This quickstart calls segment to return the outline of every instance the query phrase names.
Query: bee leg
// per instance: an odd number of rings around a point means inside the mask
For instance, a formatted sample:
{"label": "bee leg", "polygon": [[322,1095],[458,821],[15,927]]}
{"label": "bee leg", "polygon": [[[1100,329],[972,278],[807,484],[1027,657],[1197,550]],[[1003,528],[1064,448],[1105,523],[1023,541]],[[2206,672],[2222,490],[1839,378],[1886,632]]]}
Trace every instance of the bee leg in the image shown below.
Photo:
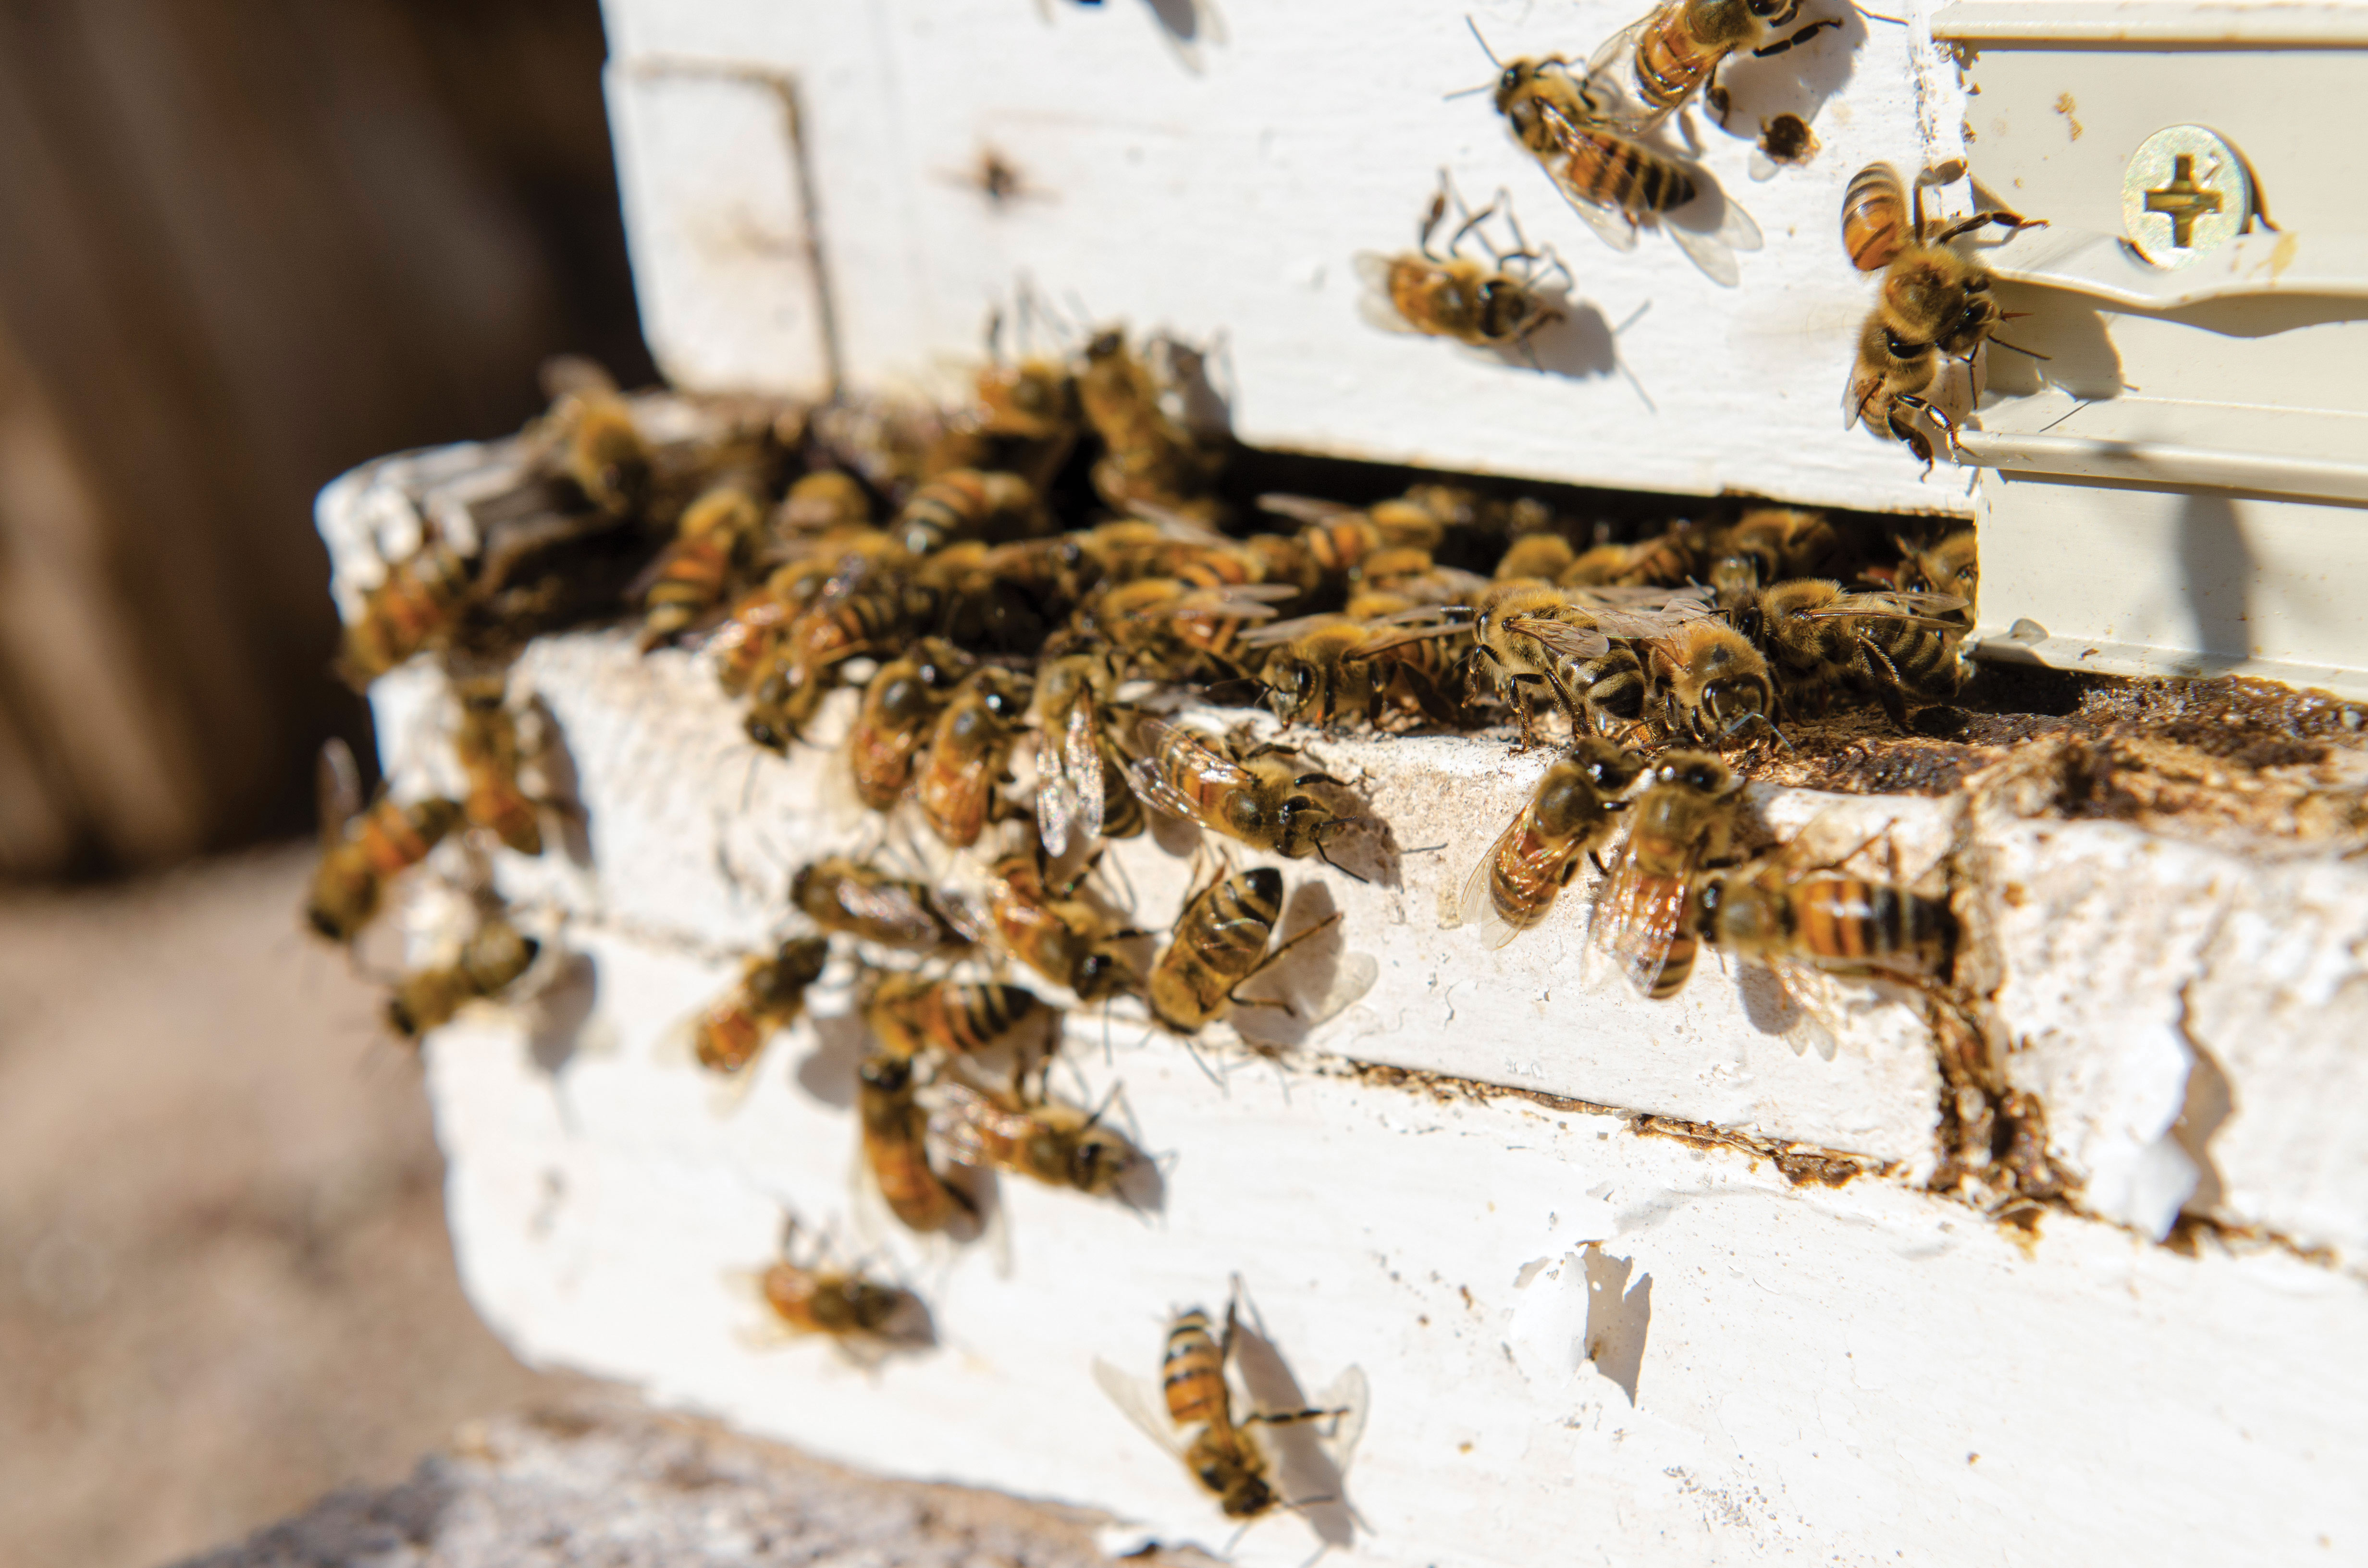
{"label": "bee leg", "polygon": [[1839,18],[1826,18],[1812,23],[1789,36],[1754,51],[1754,57],[1763,58],[1782,53],[1811,39],[1820,32],[1828,28],[1839,30],[1843,25]]}

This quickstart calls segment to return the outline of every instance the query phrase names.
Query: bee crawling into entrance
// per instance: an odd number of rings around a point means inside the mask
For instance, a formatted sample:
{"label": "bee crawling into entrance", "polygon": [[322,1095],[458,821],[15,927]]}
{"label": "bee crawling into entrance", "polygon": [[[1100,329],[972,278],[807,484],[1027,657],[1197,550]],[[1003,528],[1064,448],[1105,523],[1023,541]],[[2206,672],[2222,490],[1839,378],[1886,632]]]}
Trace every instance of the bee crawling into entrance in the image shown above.
{"label": "bee crawling into entrance", "polygon": [[[1311,1407],[1260,1408],[1253,1394],[1258,1380],[1298,1391],[1263,1335],[1246,1331],[1240,1323],[1241,1281],[1235,1276],[1221,1334],[1213,1331],[1210,1315],[1197,1306],[1175,1315],[1167,1331],[1159,1390],[1098,1358],[1093,1366],[1096,1381],[1135,1426],[1178,1460],[1226,1517],[1250,1522],[1279,1508],[1305,1513],[1329,1503],[1351,1518],[1339,1492],[1367,1416],[1370,1394],[1362,1369],[1352,1366],[1341,1372]],[[1324,1422],[1314,1453],[1280,1454],[1274,1438],[1282,1428]],[[1282,1496],[1278,1484],[1286,1470],[1315,1471],[1315,1492],[1294,1499]],[[1244,1365],[1246,1342],[1254,1339],[1271,1366],[1267,1379],[1252,1380]],[[1330,1544],[1338,1532],[1320,1517],[1310,1520]]]}

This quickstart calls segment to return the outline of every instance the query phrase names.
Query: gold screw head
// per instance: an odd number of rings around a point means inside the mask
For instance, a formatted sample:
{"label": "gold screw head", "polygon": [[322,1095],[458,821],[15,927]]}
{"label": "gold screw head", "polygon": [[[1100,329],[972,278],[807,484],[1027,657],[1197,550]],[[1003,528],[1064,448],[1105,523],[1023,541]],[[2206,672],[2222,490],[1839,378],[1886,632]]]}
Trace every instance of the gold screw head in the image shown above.
{"label": "gold screw head", "polygon": [[2204,126],[2180,125],[2158,130],[2141,143],[2125,166],[2123,192],[2123,230],[2132,247],[2147,261],[2169,268],[2186,265],[2243,232],[2255,208],[2249,172],[2242,156],[2223,138]]}

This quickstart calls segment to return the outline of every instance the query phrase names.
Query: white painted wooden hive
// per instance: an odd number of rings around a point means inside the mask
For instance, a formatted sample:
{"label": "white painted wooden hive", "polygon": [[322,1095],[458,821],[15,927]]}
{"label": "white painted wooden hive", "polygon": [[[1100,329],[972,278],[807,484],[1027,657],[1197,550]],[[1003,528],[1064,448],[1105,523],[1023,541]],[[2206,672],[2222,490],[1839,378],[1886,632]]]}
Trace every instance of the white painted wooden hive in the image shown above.
{"label": "white painted wooden hive", "polygon": [[[1344,1495],[1249,1530],[1237,1561],[1302,1562],[1320,1540],[1372,1563],[1766,1561],[2349,1560],[2368,1552],[2368,873],[2326,784],[2360,757],[2196,787],[2233,808],[2175,833],[2063,811],[2079,745],[2042,742],[1952,790],[1848,795],[1754,785],[1755,834],[1848,847],[1887,834],[1900,877],[1953,890],[2004,1080],[1964,1101],[1914,995],[1703,966],[1678,1000],[1656,1005],[1587,975],[1583,876],[1550,925],[1494,953],[1439,914],[1545,766],[1484,737],[1314,740],[1311,755],[1363,778],[1402,851],[1395,878],[1364,885],[1279,859],[1306,921],[1328,900],[1379,981],[1347,1010],[1270,1058],[1212,1039],[1202,1064],[1130,1015],[1071,1018],[1076,1095],[1118,1086],[1162,1177],[1144,1212],[1007,1178],[984,1240],[916,1246],[858,1196],[846,965],[728,1104],[679,1050],[684,1021],[786,928],[789,873],[868,833],[835,806],[828,748],[757,754],[700,653],[638,653],[627,629],[538,638],[511,672],[564,734],[586,830],[582,858],[494,856],[499,892],[567,959],[530,1005],[467,1011],[427,1047],[463,1281],[521,1356],[605,1374],[854,1463],[1054,1498],[1107,1513],[1112,1541],[1227,1542],[1232,1524],[1095,1386],[1097,1358],[1152,1374],[1172,1311],[1219,1302],[1238,1272],[1283,1363],[1252,1362],[1253,1392],[1275,1405],[1361,1367],[1372,1402]],[[1023,273],[1050,296],[1224,346],[1234,429],[1251,445],[1603,485],[1967,515],[1971,474],[1837,428],[1832,410],[1867,293],[1831,238],[1839,188],[1863,162],[1956,156],[1963,89],[1918,6],[1905,29],[1854,19],[1783,72],[1736,73],[1735,122],[1812,110],[1825,149],[1809,167],[1751,180],[1748,141],[1708,134],[1707,164],[1768,235],[1733,291],[1713,287],[1656,236],[1617,256],[1576,226],[1478,99],[1441,100],[1490,73],[1453,16],[1330,6],[1021,4],[704,6],[613,0],[611,86],[644,312],[662,365],[692,390],[942,386]],[[1566,255],[1602,329],[1557,373],[1363,328],[1350,304],[1349,255],[1403,244],[1443,162],[1473,194],[1509,186],[1530,231]],[[860,1367],[821,1343],[764,1344],[739,1274],[773,1256],[785,1210],[901,1278],[928,1301],[936,1346]],[[320,506],[345,607],[431,525],[465,536],[468,505],[515,478],[514,450],[493,444],[385,460],[333,484]],[[371,691],[397,796],[452,790],[450,693],[421,660]],[[1583,51],[1629,17],[1593,0],[1545,18],[1511,3],[1474,7],[1497,52]],[[1178,906],[1190,868],[1173,835],[1112,849],[1145,925]],[[1959,1135],[2009,1102],[2046,1143],[1994,1166]],[[996,207],[959,176],[991,144],[1024,172],[1023,196]],[[1326,1498],[1340,1488],[1291,1437],[1285,1491]],[[1657,410],[1613,371],[1608,328],[1652,303],[1616,348]],[[645,428],[695,427],[693,405],[643,403]]]}

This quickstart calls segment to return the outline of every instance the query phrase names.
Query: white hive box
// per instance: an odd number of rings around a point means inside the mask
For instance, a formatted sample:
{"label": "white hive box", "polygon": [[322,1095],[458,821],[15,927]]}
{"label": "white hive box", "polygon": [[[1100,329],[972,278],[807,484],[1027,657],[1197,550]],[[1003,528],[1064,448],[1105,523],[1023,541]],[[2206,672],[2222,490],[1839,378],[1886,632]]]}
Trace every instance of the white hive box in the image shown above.
{"label": "white hive box", "polygon": [[[470,1012],[427,1047],[463,1281],[521,1356],[596,1371],[857,1464],[1019,1491],[1106,1512],[1112,1540],[1227,1544],[1231,1525],[1095,1386],[1096,1357],[1152,1374],[1169,1312],[1219,1302],[1238,1271],[1300,1391],[1360,1366],[1372,1399],[1345,1500],[1257,1525],[1237,1561],[1425,1563],[2354,1560],[2368,1552],[2368,869],[2294,846],[2172,841],[2121,824],[2026,815],[2026,781],[2000,776],[1975,800],[1753,791],[1761,829],[1854,845],[1888,825],[1907,875],[1954,857],[2016,1088],[2044,1104],[2051,1153],[2078,1187],[2031,1238],[1926,1187],[1945,1155],[1935,1045],[1909,999],[1834,989],[1829,1032],[1749,971],[1704,964],[1679,1001],[1656,1006],[1584,973],[1584,876],[1549,925],[1495,954],[1438,913],[1544,765],[1481,739],[1314,743],[1338,770],[1361,769],[1401,850],[1397,878],[1365,886],[1281,861],[1305,918],[1328,901],[1376,985],[1274,1063],[1212,1039],[1201,1064],[1127,1016],[1072,1019],[1076,1096],[1117,1085],[1164,1178],[1145,1213],[1005,1179],[989,1235],[965,1247],[920,1246],[871,1218],[853,1182],[852,1025],[841,966],[729,1107],[678,1051],[682,1022],[784,927],[791,870],[865,834],[833,806],[826,750],[754,756],[702,658],[595,630],[537,641],[512,676],[551,706],[580,785],[587,858],[495,857],[501,892],[580,960],[529,1008]],[[1919,8],[1905,28],[1865,23],[1735,75],[1735,123],[1812,108],[1824,149],[1807,168],[1752,181],[1747,142],[1707,131],[1709,166],[1768,235],[1732,291],[1711,285],[1660,236],[1617,256],[1572,219],[1480,98],[1441,98],[1490,74],[1455,15],[1428,8],[949,0],[937,4],[610,5],[611,95],[647,326],[667,372],[691,389],[932,386],[980,354],[980,323],[1021,278],[1110,318],[1221,343],[1235,432],[1254,444],[1607,485],[1970,514],[1973,476],[1838,427],[1850,335],[1870,298],[1833,236],[1839,187],[1862,163],[1954,157],[1964,100]],[[1475,200],[1503,184],[1609,324],[1652,302],[1618,345],[1658,413],[1581,341],[1560,374],[1363,327],[1348,258],[1406,244],[1442,162]],[[785,1210],[905,1279],[928,1301],[939,1345],[862,1369],[819,1344],[752,1345],[757,1312],[728,1277],[769,1260]],[[489,445],[371,464],[323,495],[341,597],[502,480],[507,449]],[[372,692],[397,791],[450,789],[449,694],[423,662]],[[1630,17],[1618,6],[1475,7],[1497,53],[1587,51]],[[1145,925],[1173,911],[1190,873],[1178,846],[1142,838],[1112,854]],[[1022,172],[1024,195],[997,208],[959,177],[991,145]]]}

